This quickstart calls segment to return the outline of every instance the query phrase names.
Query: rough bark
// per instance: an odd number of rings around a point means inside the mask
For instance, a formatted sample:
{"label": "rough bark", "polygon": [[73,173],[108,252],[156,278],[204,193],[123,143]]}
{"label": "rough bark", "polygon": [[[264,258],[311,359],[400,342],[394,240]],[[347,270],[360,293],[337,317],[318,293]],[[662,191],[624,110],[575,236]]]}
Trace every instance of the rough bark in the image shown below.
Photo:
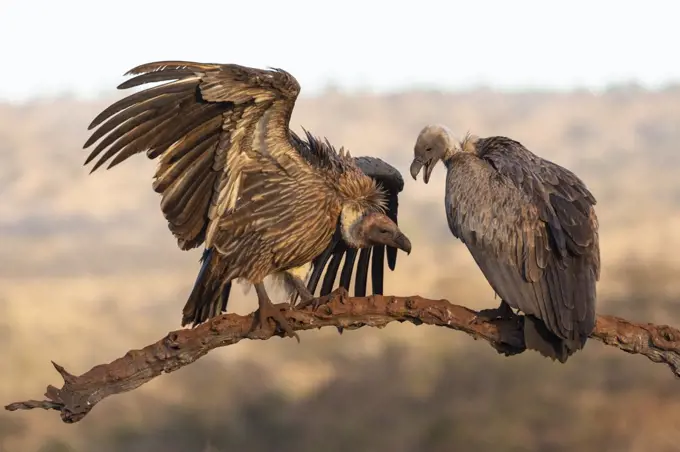
{"label": "rough bark", "polygon": [[[246,316],[226,313],[192,329],[184,329],[171,332],[157,342],[138,350],[132,350],[110,363],[96,366],[80,376],[73,376],[58,364],[52,363],[65,381],[61,389],[48,385],[44,401],[31,400],[9,404],[5,408],[10,411],[39,408],[59,410],[63,422],[74,423],[86,416],[97,403],[109,396],[133,390],[163,373],[168,373],[190,364],[217,347],[235,344],[244,339],[263,340],[284,334],[271,328],[250,330],[254,324],[254,313]],[[331,326],[354,330],[363,326],[382,327],[393,321],[440,326],[462,331],[474,338],[488,341],[498,352],[508,356],[524,352],[523,319],[486,321],[476,317],[476,311],[442,300],[432,300],[419,297],[378,296],[349,298],[345,290],[337,290],[328,297],[329,301],[316,309],[292,310],[285,314],[296,331]],[[591,338],[629,353],[642,355],[654,362],[667,364],[675,375],[680,377],[680,330],[664,325],[638,324],[613,316],[599,315]]]}

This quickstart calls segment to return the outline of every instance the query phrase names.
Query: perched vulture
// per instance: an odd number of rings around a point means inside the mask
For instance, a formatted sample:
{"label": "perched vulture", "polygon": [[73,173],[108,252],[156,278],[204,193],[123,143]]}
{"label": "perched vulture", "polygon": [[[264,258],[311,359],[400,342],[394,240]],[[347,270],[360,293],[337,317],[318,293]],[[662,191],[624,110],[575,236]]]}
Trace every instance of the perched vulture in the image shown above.
{"label": "perched vulture", "polygon": [[409,170],[414,180],[424,167],[423,181],[427,184],[435,164],[442,160],[447,169],[445,204],[448,225],[453,235],[465,244],[495,292],[501,299],[501,307],[482,311],[481,317],[492,318],[513,316],[513,307],[527,314],[524,330],[526,346],[563,363],[576,351],[583,348],[595,325],[596,286],[600,273],[600,258],[597,217],[593,208],[597,201],[579,178],[567,169],[535,155],[518,142],[502,136],[483,138],[468,134],[462,141],[456,140],[446,126],[428,125],[420,133],[414,147],[414,158]]}
{"label": "perched vulture", "polygon": [[[308,302],[312,297],[301,276],[315,264],[321,269],[325,250],[331,248],[331,254],[349,248],[391,247],[388,256],[394,256],[396,247],[410,254],[411,243],[385,211],[392,205],[395,217],[397,190],[381,187],[381,177],[394,178],[389,165],[376,165],[374,175],[362,171],[361,164],[342,149],[338,152],[331,146],[307,134],[308,141],[302,140],[289,129],[289,122],[300,88],[296,78],[282,69],[263,70],[232,64],[207,64],[183,61],[161,61],[138,66],[127,73],[135,76],[117,87],[123,89],[154,82],[166,82],[132,94],[106,108],[90,124],[89,129],[100,126],[85,143],[85,149],[103,138],[86,160],[86,165],[106,150],[94,165],[92,172],[113,157],[108,169],[138,153],[145,152],[150,159],[160,158],[152,188],[162,196],[161,209],[180,248],[186,250],[205,245],[201,268],[183,311],[182,325],[201,323],[225,310],[232,280],[254,284],[259,303],[258,318],[261,325],[271,319],[289,335],[297,337],[281,312],[282,305],[273,305],[262,283],[270,275],[283,279],[287,291]],[[382,269],[373,274],[382,278]],[[341,239],[334,238],[337,229]]]}

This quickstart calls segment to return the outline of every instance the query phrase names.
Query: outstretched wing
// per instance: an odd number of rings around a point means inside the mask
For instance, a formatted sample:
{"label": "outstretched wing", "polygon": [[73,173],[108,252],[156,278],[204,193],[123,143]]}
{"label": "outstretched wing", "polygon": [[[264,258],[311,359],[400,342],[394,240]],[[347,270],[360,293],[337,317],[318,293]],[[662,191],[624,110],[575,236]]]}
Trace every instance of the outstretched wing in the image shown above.
{"label": "outstretched wing", "polygon": [[478,155],[482,160],[473,159],[463,173],[451,174],[447,182],[447,213],[452,232],[464,242],[496,292],[512,305],[543,320],[552,332],[565,339],[585,339],[595,323],[595,282],[599,279],[600,265],[597,218],[594,211],[595,199],[579,178],[569,171],[530,152],[516,141],[503,137],[492,137],[479,140],[476,144]]}
{"label": "outstretched wing", "polygon": [[[378,245],[358,250],[348,246],[342,238],[339,225],[328,247],[312,263],[312,270],[308,284],[308,288],[313,295],[323,274],[323,280],[320,291],[321,296],[328,295],[333,289],[341,263],[344,256],[344,264],[340,273],[340,286],[349,289],[353,271],[356,263],[354,290],[355,296],[365,296],[367,284],[369,265],[371,269],[371,278],[373,294],[383,294],[384,266],[385,254],[387,254],[388,265],[391,270],[395,270],[397,255],[397,248]],[[358,157],[353,160],[363,173],[374,179],[384,189],[387,199],[386,213],[396,224],[398,221],[398,194],[402,191],[404,184],[403,178],[397,169],[378,158],[372,157]],[[307,133],[308,145],[311,149],[321,145],[313,136]],[[303,150],[306,146],[299,145]]]}
{"label": "outstretched wing", "polygon": [[109,169],[135,154],[145,152],[151,160],[160,157],[152,188],[162,196],[161,209],[181,249],[191,249],[205,242],[209,248],[217,228],[217,219],[235,206],[241,188],[243,171],[252,161],[252,152],[266,155],[270,162],[286,171],[291,168],[304,171],[311,169],[292,146],[289,133],[289,119],[301,87],[293,76],[281,69],[263,70],[231,64],[222,65],[180,61],[161,61],[138,66],[127,73],[135,76],[117,87],[124,89],[155,82],[167,82],[128,96],[106,108],[90,123],[89,130],[98,126],[85,144],[84,149],[103,139],[87,157],[86,164],[98,157],[92,172],[112,158]]}

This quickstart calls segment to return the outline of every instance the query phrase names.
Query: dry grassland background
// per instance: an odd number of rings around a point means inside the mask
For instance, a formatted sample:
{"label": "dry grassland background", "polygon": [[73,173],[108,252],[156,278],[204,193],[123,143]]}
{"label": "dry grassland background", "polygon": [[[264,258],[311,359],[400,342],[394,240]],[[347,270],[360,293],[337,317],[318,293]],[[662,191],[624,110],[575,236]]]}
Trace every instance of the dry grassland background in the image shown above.
{"label": "dry grassland background", "polygon": [[[105,401],[78,425],[63,425],[54,412],[0,413],[0,452],[112,451],[379,451],[680,451],[680,387],[666,368],[592,342],[563,366],[531,353],[505,359],[487,345],[458,333],[404,324],[339,334],[333,329],[300,333],[302,343],[279,339],[218,349],[191,366],[159,378],[137,390]],[[387,276],[386,293],[443,298],[475,308],[496,306],[497,301],[466,249],[448,232],[443,207],[444,169],[438,166],[429,185],[412,181],[407,171],[416,134],[425,123],[441,121],[461,133],[506,135],[519,140],[535,152],[577,172],[597,197],[603,267],[599,291],[599,312],[680,326],[680,257],[680,86],[652,92],[630,86],[613,88],[601,94],[533,92],[511,94],[481,90],[457,93],[415,91],[389,95],[347,95],[335,92],[299,99],[291,124],[297,132],[300,125],[350,149],[353,155],[369,154],[381,157],[399,168],[407,181],[400,202],[400,226],[412,238],[412,255],[399,254],[398,269]],[[139,155],[111,171],[92,174],[82,164],[87,153],[81,149],[90,119],[117,97],[91,102],[60,99],[18,105],[0,104],[0,400],[4,403],[40,396],[48,383],[60,383],[50,359],[78,374],[156,340],[179,326],[181,310],[198,270],[199,250],[180,252],[159,210],[159,196],[150,189],[154,163]],[[232,305],[235,312],[246,313],[256,309],[255,294],[236,289]]]}

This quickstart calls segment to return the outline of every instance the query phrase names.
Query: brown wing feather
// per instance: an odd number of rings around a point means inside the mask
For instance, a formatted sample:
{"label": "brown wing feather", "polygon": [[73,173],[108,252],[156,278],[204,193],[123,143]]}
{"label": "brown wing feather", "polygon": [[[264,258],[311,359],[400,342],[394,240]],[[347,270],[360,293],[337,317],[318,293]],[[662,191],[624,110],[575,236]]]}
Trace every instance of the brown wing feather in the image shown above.
{"label": "brown wing feather", "polygon": [[135,67],[126,74],[137,75],[120,85],[119,90],[154,82],[167,82],[160,85],[137,92],[114,103],[101,112],[90,124],[89,129],[97,127],[85,144],[85,149],[102,140],[87,157],[86,164],[98,157],[93,166],[92,172],[113,158],[108,168],[123,162],[132,155],[146,151],[150,159],[160,158],[153,187],[162,197],[161,208],[181,249],[192,249],[205,241],[213,220],[233,206],[237,193],[244,152],[255,144],[258,122],[264,122],[264,152],[289,152],[289,159],[295,159],[289,142],[288,123],[293,106],[299,92],[299,85],[291,75],[282,70],[263,70],[234,65],[207,64],[183,61],[160,61]]}

